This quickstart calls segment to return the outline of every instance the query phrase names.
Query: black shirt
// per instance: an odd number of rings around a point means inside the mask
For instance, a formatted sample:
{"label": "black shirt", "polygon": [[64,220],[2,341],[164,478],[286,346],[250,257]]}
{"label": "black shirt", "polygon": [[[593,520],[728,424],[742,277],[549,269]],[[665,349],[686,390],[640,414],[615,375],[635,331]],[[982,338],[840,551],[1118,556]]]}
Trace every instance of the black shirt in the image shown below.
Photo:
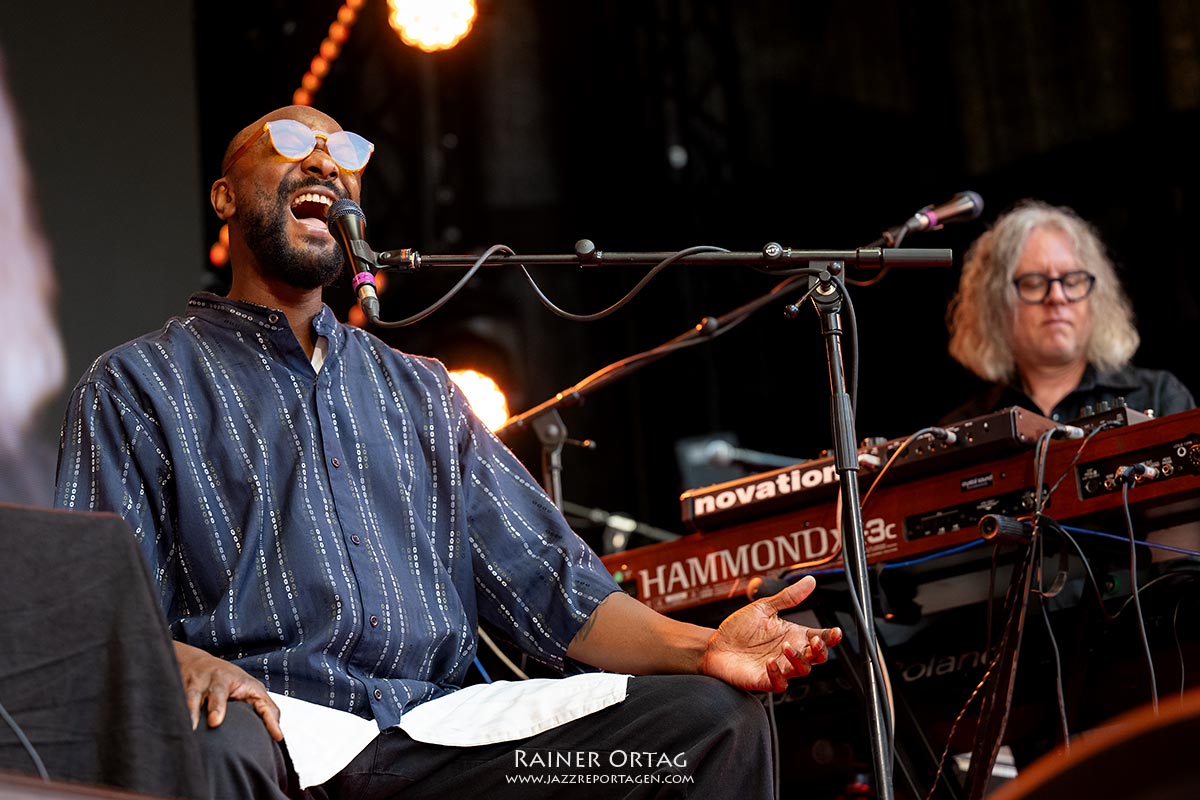
{"label": "black shirt", "polygon": [[[1089,364],[1080,382],[1052,411],[1051,418],[1059,422],[1068,422],[1083,416],[1082,409],[1086,406],[1096,407],[1103,401],[1116,406],[1121,399],[1128,408],[1145,412],[1152,411],[1154,416],[1159,417],[1195,408],[1196,404],[1191,392],[1178,378],[1168,371],[1146,369],[1129,366],[1112,372],[1101,373]],[[990,385],[940,420],[943,425],[983,415],[1006,407],[1019,406],[1039,414],[1043,413],[1019,385],[995,383]]]}

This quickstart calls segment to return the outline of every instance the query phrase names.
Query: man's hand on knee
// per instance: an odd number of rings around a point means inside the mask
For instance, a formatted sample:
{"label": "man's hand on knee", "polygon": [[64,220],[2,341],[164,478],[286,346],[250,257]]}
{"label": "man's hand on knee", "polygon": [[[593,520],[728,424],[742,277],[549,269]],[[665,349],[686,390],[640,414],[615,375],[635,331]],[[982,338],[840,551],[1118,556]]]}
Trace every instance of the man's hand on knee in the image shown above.
{"label": "man's hand on knee", "polygon": [[279,723],[280,711],[267,692],[264,685],[237,666],[195,647],[175,641],[174,645],[186,699],[194,729],[198,728],[201,706],[207,706],[207,722],[210,727],[218,727],[224,720],[227,702],[231,700],[249,703],[261,717],[270,735],[277,741],[283,741],[283,734]]}

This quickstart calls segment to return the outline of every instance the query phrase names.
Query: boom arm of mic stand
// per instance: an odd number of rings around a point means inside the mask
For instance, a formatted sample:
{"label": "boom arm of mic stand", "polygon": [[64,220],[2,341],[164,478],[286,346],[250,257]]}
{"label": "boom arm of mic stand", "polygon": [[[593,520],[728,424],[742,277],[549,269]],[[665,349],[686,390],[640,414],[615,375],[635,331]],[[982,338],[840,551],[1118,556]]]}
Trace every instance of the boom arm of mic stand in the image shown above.
{"label": "boom arm of mic stand", "polygon": [[[839,262],[860,268],[907,267],[950,267],[953,263],[952,251],[948,249],[903,249],[868,247],[851,250],[794,250],[771,242],[760,251],[699,252],[680,257],[678,263],[692,264],[758,267],[767,271],[784,271],[815,262]],[[609,266],[653,266],[679,254],[671,252],[608,252],[582,246],[583,239],[574,254],[542,255],[518,255],[498,254],[487,259],[484,264],[493,265],[522,266],[534,264],[572,265],[591,268]],[[414,249],[381,251],[377,255],[378,267],[414,273],[424,267],[470,267],[478,261],[479,255],[422,255]]]}

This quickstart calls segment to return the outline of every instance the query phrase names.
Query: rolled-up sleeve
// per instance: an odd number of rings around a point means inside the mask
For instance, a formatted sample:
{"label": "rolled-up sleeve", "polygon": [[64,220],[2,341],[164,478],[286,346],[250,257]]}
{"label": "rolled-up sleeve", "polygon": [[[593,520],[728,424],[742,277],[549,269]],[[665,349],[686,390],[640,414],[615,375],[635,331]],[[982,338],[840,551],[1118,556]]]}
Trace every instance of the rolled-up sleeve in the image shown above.
{"label": "rolled-up sleeve", "polygon": [[507,634],[515,644],[534,657],[557,668],[562,668],[566,650],[572,639],[605,597],[619,589],[594,552],[568,525],[565,519],[515,456],[489,432],[456,393],[463,487],[467,501],[467,522],[481,617]]}

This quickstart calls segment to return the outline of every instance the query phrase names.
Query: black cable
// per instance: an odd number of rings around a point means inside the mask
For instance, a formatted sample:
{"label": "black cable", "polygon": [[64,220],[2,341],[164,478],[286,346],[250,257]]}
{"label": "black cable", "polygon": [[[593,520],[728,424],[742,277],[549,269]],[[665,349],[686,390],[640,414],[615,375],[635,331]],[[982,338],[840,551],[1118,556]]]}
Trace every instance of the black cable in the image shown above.
{"label": "black cable", "polygon": [[547,297],[524,265],[520,268],[542,304],[556,315],[569,320],[587,322],[601,319],[617,311],[633,299],[658,273],[686,256],[699,253],[717,253],[730,252],[726,249],[712,246],[693,246],[677,252],[668,257],[655,266],[624,296],[606,309],[592,314],[576,314],[563,310]]}
{"label": "black cable", "polygon": [[[848,322],[843,329],[848,339],[848,345],[844,350],[844,371],[846,375],[846,384],[852,412],[857,407],[858,373],[858,344],[856,319],[853,304],[842,278],[836,275],[829,274],[829,282],[836,286],[842,300],[844,313]],[[812,267],[772,271],[771,274],[788,276],[807,275],[817,275],[824,271]],[[818,284],[814,283],[813,287],[798,301],[792,305],[797,306],[812,294]],[[845,350],[849,350],[849,356],[845,355]]]}
{"label": "black cable", "polygon": [[[968,701],[955,724],[962,718],[973,699],[985,688],[1015,632],[1006,695],[1001,699],[999,680],[993,682],[993,689],[981,708],[979,726],[983,729],[999,703],[1002,709],[998,732],[993,742],[987,767],[994,763],[1010,713],[1024,625],[1030,595],[1033,591],[1032,578],[1036,563],[1039,593],[1045,593],[1042,585],[1043,563],[1043,534],[1040,529],[1043,520],[1053,522],[1041,515],[1050,499],[1081,455],[1085,446],[1100,428],[1091,430],[1069,466],[1049,489],[1044,488],[1050,441],[1062,428],[1052,428],[1039,435],[1035,448],[1035,507],[1038,511],[1024,559],[1014,570],[1014,580],[1010,585],[1005,600],[1007,618],[995,658]],[[1061,658],[1043,600],[1041,606],[1056,659],[1056,683],[1065,741],[1069,741],[1061,674]],[[989,578],[989,591],[987,603],[987,653],[990,647],[998,546],[994,549]],[[941,762],[949,755],[949,740]],[[1017,578],[1023,567],[1025,576],[1023,580]],[[1078,550],[1079,544],[1068,537]],[[943,762],[939,767],[939,776],[944,766]]]}
{"label": "black cable", "polygon": [[1035,510],[1040,514],[1049,502],[1050,492],[1046,490],[1045,481],[1045,473],[1048,456],[1049,443],[1056,430],[1052,428],[1040,433],[1035,446]]}
{"label": "black cable", "polygon": [[1053,630],[1044,597],[1039,602],[1043,619],[1050,642],[1055,662],[1055,682],[1062,734],[1065,748],[1070,750],[1070,735],[1065,703],[1063,683],[1061,656]]}
{"label": "black cable", "polygon": [[988,683],[993,671],[998,665],[1011,629],[1006,626],[1004,634],[997,646],[997,652],[988,665],[983,675],[968,697],[959,713],[951,725],[947,738],[947,742],[941,756],[928,794],[925,800],[932,800],[933,794],[944,771],[945,764],[958,726],[970,708],[972,703]]}
{"label": "black cable", "polygon": [[1050,518],[1043,515],[1043,523],[1055,530],[1073,545],[1084,566],[1091,584],[1094,590],[1098,605],[1101,612],[1109,622],[1116,620],[1116,615],[1110,615],[1105,605],[1105,601],[1098,582],[1095,577],[1089,561],[1083,549],[1075,539],[1066,529]]}
{"label": "black cable", "polygon": [[660,358],[668,354],[715,338],[735,328],[764,306],[778,299],[777,295],[799,282],[800,278],[789,278],[776,286],[765,295],[761,296],[726,314],[728,320],[714,329],[705,331],[702,323],[667,342],[645,351],[630,356],[608,365],[584,378],[564,394],[572,394],[581,390],[612,373],[619,372],[648,360]]}
{"label": "black cable", "polygon": [[993,548],[989,571],[989,580],[985,619],[985,653],[991,650],[991,638],[994,627],[993,615],[995,602],[995,587],[998,568],[998,559],[1001,542],[997,541]]}
{"label": "black cable", "polygon": [[445,294],[432,304],[421,311],[402,320],[394,321],[372,320],[373,324],[381,328],[390,329],[405,327],[420,321],[426,318],[441,308],[463,288],[491,256],[498,253],[514,254],[512,250],[503,244],[495,244],[484,251],[459,281]]}
{"label": "black cable", "polygon": [[[1159,583],[1170,579],[1181,578],[1186,578],[1195,579],[1197,575],[1185,572],[1171,572],[1157,576],[1139,587],[1139,591],[1144,591],[1153,587]],[[1113,621],[1118,618],[1134,600],[1132,593],[1122,604],[1112,616]]]}
{"label": "black cable", "polygon": [[[1038,605],[1042,612],[1042,619],[1045,623],[1046,633],[1050,640],[1050,651],[1054,653],[1055,692],[1058,699],[1058,719],[1062,724],[1062,736],[1063,746],[1070,750],[1070,730],[1067,723],[1067,703],[1062,691],[1062,657],[1058,651],[1058,641],[1054,633],[1054,627],[1050,623],[1050,613],[1046,606],[1046,600],[1057,595],[1061,588],[1051,594],[1046,591],[1043,580],[1045,568],[1045,534],[1038,536],[1034,545],[1038,549],[1036,554],[1038,577],[1038,588],[1033,590],[1038,596]],[[1055,525],[1045,525],[1042,515],[1039,515],[1040,527],[1059,531]],[[1067,555],[1064,550],[1061,555],[1065,564]]]}
{"label": "black cable", "polygon": [[[860,656],[866,659],[867,665],[875,680],[877,701],[886,718],[882,720],[883,748],[890,765],[894,760],[894,732],[891,728],[892,711],[890,699],[887,692],[887,683],[878,642],[870,596],[864,599],[859,596],[856,585],[859,578],[856,570],[858,566],[845,557],[843,548],[843,565],[846,571],[846,582],[856,623],[859,628]],[[838,529],[845,530],[841,519],[842,499],[840,488],[837,501],[838,515]],[[881,781],[887,776],[878,776]],[[869,587],[869,582],[864,580],[865,584]]]}
{"label": "black cable", "polygon": [[1185,661],[1177,624],[1179,612],[1183,600],[1181,597],[1176,603],[1173,615],[1173,620],[1172,624],[1174,641],[1180,664],[1180,697],[1181,703],[1184,699],[1186,685],[1185,680]]}
{"label": "black cable", "polygon": [[2,703],[0,703],[0,716],[14,733],[34,764],[35,768],[42,780],[49,782],[50,777],[46,768],[38,753],[17,722],[9,713]]}
{"label": "black cable", "polygon": [[1050,488],[1047,494],[1047,503],[1050,495],[1055,492],[1070,473],[1073,468],[1078,462],[1082,455],[1084,450],[1095,435],[1102,431],[1120,426],[1116,421],[1106,421],[1092,428],[1088,431],[1072,459],[1057,480]]}
{"label": "black cable", "polygon": [[[963,707],[950,728],[946,745],[940,758],[933,782],[926,800],[930,800],[945,767],[946,760],[953,742],[956,729],[965,716],[975,698],[980,695],[991,679],[994,670],[998,667],[1014,627],[1006,623],[1000,640],[997,645],[996,653],[988,664],[987,669],[965,702]],[[1017,593],[1011,581],[1004,598],[1004,606],[1010,609],[1010,613],[1015,610]],[[994,590],[988,597],[988,613],[989,625],[988,629],[989,645],[984,649],[985,654],[990,651],[990,640],[991,630],[990,623],[992,606],[994,599]],[[999,549],[998,544],[993,550],[993,575],[996,565],[996,559]],[[994,692],[990,702],[995,703]],[[983,710],[981,705],[981,723]]]}
{"label": "black cable", "polygon": [[[1008,671],[1008,678],[1005,688],[999,725],[991,745],[986,763],[983,768],[978,768],[973,755],[972,768],[981,770],[978,774],[982,776],[980,780],[985,787],[998,753],[1006,729],[1011,707],[1028,606],[1032,576],[1034,566],[1033,547],[1026,549],[1025,574],[1013,596],[1013,610],[1009,617],[1009,626],[1015,630],[1015,639],[1011,651],[1011,664]],[[993,692],[993,704],[988,707],[988,718],[994,711],[994,703],[1000,701],[998,685]],[[1036,524],[1031,534],[1034,538],[1041,535]],[[981,714],[981,726],[986,721]]]}
{"label": "black cable", "polygon": [[851,410],[855,411],[857,407],[857,396],[859,377],[859,354],[856,316],[853,304],[844,282],[838,276],[833,276],[834,283],[838,286],[841,293],[846,320],[845,330],[849,338],[849,367],[846,371],[847,394],[849,395]]}
{"label": "black cable", "polygon": [[[894,758],[894,733],[891,729],[891,703],[887,693],[887,683],[877,642],[872,608],[863,604],[856,587],[856,574],[851,567],[851,562],[843,556],[843,568],[845,572],[847,589],[850,596],[850,606],[855,623],[859,631],[859,656],[865,660],[868,669],[875,678],[877,702],[888,718],[884,723],[884,751],[889,757],[889,764]],[[841,529],[841,494],[840,489],[837,501],[839,527]],[[798,574],[782,578],[790,583],[804,576]],[[869,681],[863,687],[865,693]]]}
{"label": "black cable", "polygon": [[[707,317],[700,323],[670,340],[643,352],[634,354],[604,367],[587,376],[571,387],[559,393],[559,398],[569,398],[581,395],[584,389],[617,380],[625,375],[673,352],[710,341],[736,328],[765,306],[778,300],[778,296],[806,278],[792,277],[780,282],[768,292],[717,318]],[[508,429],[524,422],[527,415],[543,407],[539,406],[511,419],[494,432],[501,436]]]}
{"label": "black cable", "polygon": [[[1083,565],[1087,574],[1087,582],[1092,586],[1099,610],[1108,622],[1116,621],[1133,601],[1132,595],[1123,602],[1116,612],[1109,613],[1102,590],[1083,548],[1066,527],[1043,515],[1043,524],[1062,536],[1073,546]],[[1200,578],[1200,574],[1189,572],[1170,572],[1159,576],[1140,586],[1140,590],[1146,590],[1165,580],[1180,578],[1191,579]],[[1155,547],[1152,543],[1143,543],[1144,546]],[[1092,533],[1078,528],[1077,532]]]}
{"label": "black cable", "polygon": [[865,509],[874,490],[896,460],[911,444],[918,437],[927,434],[935,435],[938,431],[945,433],[944,429],[937,427],[924,427],[909,435],[891,455],[874,478],[870,486],[860,502],[860,508]]}
{"label": "black cable", "polygon": [[775,712],[775,704],[774,695],[768,692],[761,697],[766,709],[771,746],[773,769],[773,797],[777,800],[781,800],[781,775],[779,741],[777,722]]}
{"label": "black cable", "polygon": [[857,288],[862,288],[871,287],[881,282],[887,275],[892,267],[886,266],[879,270],[877,275],[869,279],[865,280],[846,278],[846,283],[854,286]]}
{"label": "black cable", "polygon": [[1127,477],[1122,479],[1122,491],[1123,505],[1130,545],[1130,579],[1138,627],[1147,661],[1148,675],[1150,680],[1154,715],[1158,715],[1158,703],[1156,679],[1153,661],[1140,602],[1140,598],[1138,585],[1136,552],[1137,542],[1134,532],[1128,498],[1128,494],[1130,479]]}
{"label": "black cable", "polygon": [[[873,609],[867,608],[864,615],[864,607],[855,585],[855,575],[848,566],[849,562],[843,559],[847,566],[846,573],[846,583],[850,599],[850,604],[856,624],[860,632],[859,641],[860,657],[865,660],[867,667],[875,678],[877,696],[879,704],[890,720],[890,704],[886,689],[887,684],[883,674],[883,668],[880,662],[880,653],[875,635]],[[893,751],[891,730],[885,730],[884,752],[890,755]],[[884,726],[890,729],[890,722]]]}

